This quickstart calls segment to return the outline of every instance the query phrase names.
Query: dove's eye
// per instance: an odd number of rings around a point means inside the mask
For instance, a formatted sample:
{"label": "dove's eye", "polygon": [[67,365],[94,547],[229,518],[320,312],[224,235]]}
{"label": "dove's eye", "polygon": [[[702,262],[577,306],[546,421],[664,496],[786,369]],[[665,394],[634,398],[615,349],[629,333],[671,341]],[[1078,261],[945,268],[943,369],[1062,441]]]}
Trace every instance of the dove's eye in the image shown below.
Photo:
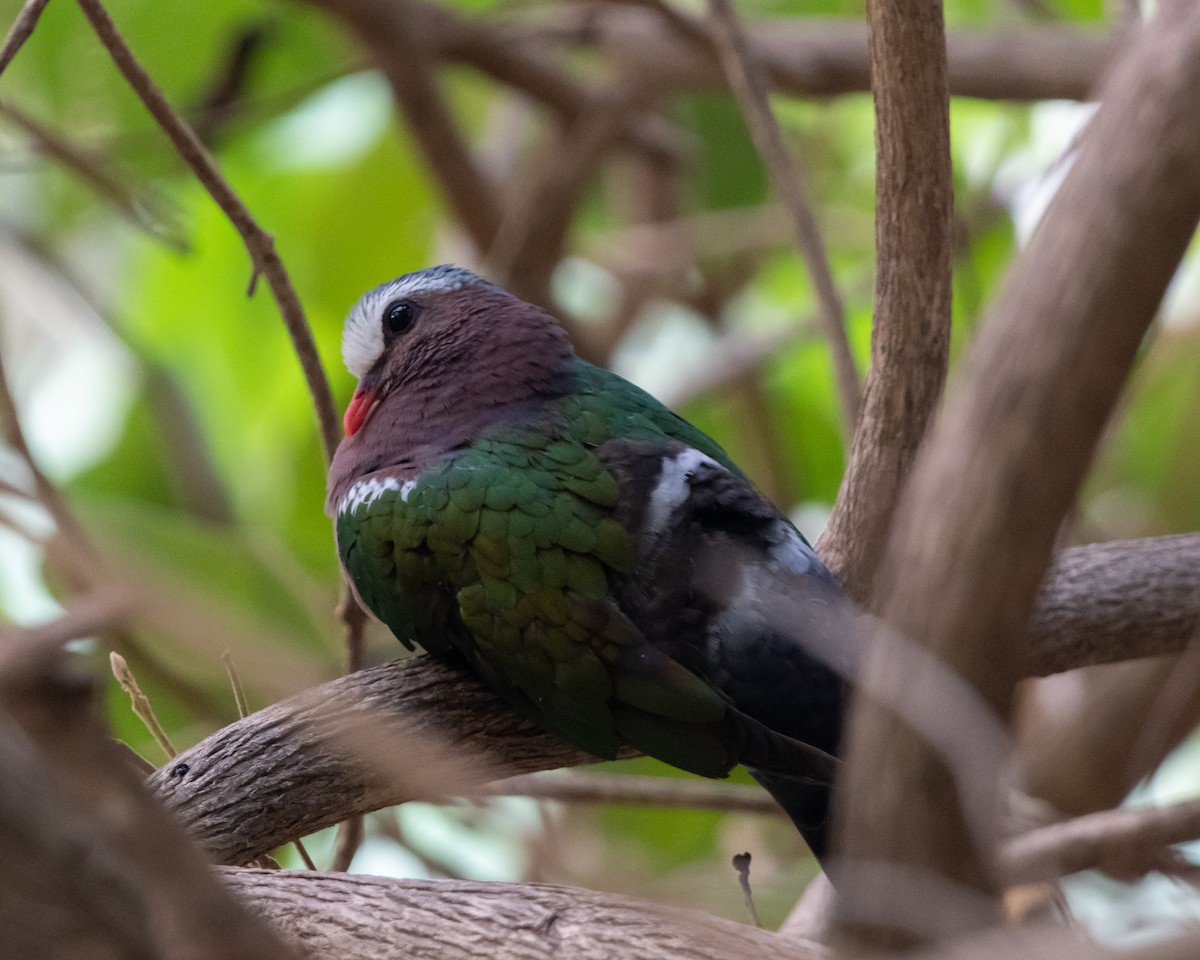
{"label": "dove's eye", "polygon": [[404,333],[413,325],[419,312],[418,306],[410,300],[400,300],[390,303],[385,310],[383,316],[383,326],[385,335],[394,336]]}

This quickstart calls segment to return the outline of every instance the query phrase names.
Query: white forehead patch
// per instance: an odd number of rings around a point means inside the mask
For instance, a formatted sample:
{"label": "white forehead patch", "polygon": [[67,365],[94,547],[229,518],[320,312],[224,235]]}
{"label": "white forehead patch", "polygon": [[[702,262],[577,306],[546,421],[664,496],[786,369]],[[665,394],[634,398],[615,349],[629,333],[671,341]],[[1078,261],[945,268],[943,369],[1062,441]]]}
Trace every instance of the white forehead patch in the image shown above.
{"label": "white forehead patch", "polygon": [[343,359],[350,372],[360,379],[377,363],[384,350],[384,342],[382,328],[383,310],[393,301],[407,296],[456,291],[468,285],[476,285],[498,290],[494,285],[465,269],[451,265],[441,265],[410,273],[380,285],[364,294],[349,312],[345,322],[342,345]]}

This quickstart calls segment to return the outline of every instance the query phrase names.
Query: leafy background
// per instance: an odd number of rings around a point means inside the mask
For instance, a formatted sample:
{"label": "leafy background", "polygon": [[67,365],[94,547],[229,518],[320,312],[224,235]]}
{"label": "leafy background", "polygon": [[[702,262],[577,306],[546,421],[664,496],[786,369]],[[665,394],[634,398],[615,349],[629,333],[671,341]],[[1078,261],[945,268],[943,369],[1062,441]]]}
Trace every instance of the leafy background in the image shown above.
{"label": "leafy background", "polygon": [[[176,746],[186,746],[237,715],[220,656],[229,650],[255,708],[341,670],[336,561],[323,508],[324,472],[311,403],[273,303],[263,289],[248,299],[249,260],[235,232],[180,162],[111,65],[74,5],[56,2],[0,83],[0,96],[88,151],[127,186],[136,215],[125,215],[45,154],[7,114],[0,114],[0,346],[34,452],[83,520],[110,569],[138,587],[149,610],[129,658]],[[110,12],[171,101],[193,117],[237,37],[252,24],[267,31],[237,114],[209,141],[223,171],[275,240],[302,299],[341,405],[354,387],[338,358],[341,318],[362,290],[408,269],[470,255],[405,129],[394,118],[390,90],[334,25],[304,6],[242,0],[172,5],[126,0]],[[815,540],[837,490],[844,458],[827,350],[812,328],[813,291],[784,230],[747,253],[699,262],[700,271],[736,270],[740,282],[714,317],[667,299],[652,303],[615,347],[609,362],[712,432]],[[778,923],[815,867],[780,820],[736,814],[552,805],[515,798],[449,808],[415,804],[373,816],[353,869],[371,872],[565,881],[697,906],[742,920],[745,912],[728,857],[749,848],[758,907],[768,925]],[[1175,286],[1079,506],[1070,538],[1083,541],[1193,530],[1200,526],[1200,316],[1200,284],[1193,256]],[[1064,103],[1012,104],[957,99],[951,117],[959,244],[955,261],[954,354],[958,358],[1013,255],[1052,193],[1090,107]],[[868,357],[873,252],[873,134],[870,96],[851,95],[825,101],[773,100],[786,132],[806,168],[861,365]],[[696,143],[686,207],[693,215],[760,208],[769,201],[765,176],[731,99],[707,94],[678,96],[670,113]],[[49,523],[17,495],[0,501],[0,604],[11,621],[36,622],[53,615],[67,589],[60,571],[42,559]],[[599,181],[584,203],[553,285],[556,300],[578,318],[603,317],[615,296],[608,260],[630,218]],[[1101,0],[1049,0],[1044,4],[947,0],[949,26],[1015,26],[1037,12],[1070,25],[1100,24]],[[490,80],[458,68],[441,78],[458,118],[482,147],[513,96]],[[858,2],[744,3],[747,20],[794,15],[862,18]],[[113,683],[107,711],[115,734],[157,764],[163,757]],[[696,394],[728,365],[731,348],[778,335],[784,345],[745,375]],[[1155,910],[1194,910],[1194,898],[1158,891],[1112,932],[1128,933]],[[1186,750],[1148,791],[1196,789]],[[1076,880],[1081,912],[1104,902],[1104,880]],[[377,629],[370,634],[369,661],[396,657],[400,646]],[[608,764],[610,771],[683,776],[651,760]],[[318,863],[329,860],[329,831],[308,841]],[[25,486],[17,459],[6,459],[4,479]],[[461,11],[484,13],[500,4],[459,0]],[[0,11],[9,23],[19,5],[3,0]]]}

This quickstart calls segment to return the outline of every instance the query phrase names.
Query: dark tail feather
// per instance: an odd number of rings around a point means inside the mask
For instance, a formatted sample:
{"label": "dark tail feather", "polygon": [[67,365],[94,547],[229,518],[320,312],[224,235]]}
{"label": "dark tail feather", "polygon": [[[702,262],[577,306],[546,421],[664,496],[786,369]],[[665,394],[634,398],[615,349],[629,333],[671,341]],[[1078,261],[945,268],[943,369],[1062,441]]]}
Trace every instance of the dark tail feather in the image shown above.
{"label": "dark tail feather", "polygon": [[832,787],[828,784],[814,782],[750,769],[751,774],[773,797],[789,816],[809,846],[813,854],[823,865],[828,851]]}

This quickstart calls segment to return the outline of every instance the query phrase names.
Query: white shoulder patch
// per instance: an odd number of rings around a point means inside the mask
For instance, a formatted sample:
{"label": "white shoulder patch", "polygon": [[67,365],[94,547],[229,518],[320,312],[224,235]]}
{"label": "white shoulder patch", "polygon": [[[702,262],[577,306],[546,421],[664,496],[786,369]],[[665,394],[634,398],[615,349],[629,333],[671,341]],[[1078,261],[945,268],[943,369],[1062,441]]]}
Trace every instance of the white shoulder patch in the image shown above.
{"label": "white shoulder patch", "polygon": [[345,321],[342,345],[343,360],[350,372],[360,379],[376,364],[385,349],[382,328],[383,313],[388,304],[403,297],[432,293],[455,291],[472,284],[495,289],[494,285],[465,269],[451,265],[440,265],[407,274],[383,284],[365,293],[350,311]]}
{"label": "white shoulder patch", "polygon": [[397,478],[391,477],[376,478],[378,477],[358,481],[352,485],[338,504],[337,511],[338,515],[352,512],[373,501],[388,491],[398,491],[402,501],[406,502],[417,482],[414,478],[401,483]]}
{"label": "white shoulder patch", "polygon": [[688,448],[674,456],[663,458],[658,482],[651,494],[646,516],[643,536],[651,542],[659,536],[667,526],[673,514],[688,498],[690,491],[689,480],[699,466],[708,465],[722,469],[713,459],[693,448]]}
{"label": "white shoulder patch", "polygon": [[797,531],[789,524],[781,520],[776,520],[773,532],[778,539],[769,549],[769,555],[772,560],[791,572],[798,575],[806,574],[812,570],[817,561],[815,553],[805,543]]}

